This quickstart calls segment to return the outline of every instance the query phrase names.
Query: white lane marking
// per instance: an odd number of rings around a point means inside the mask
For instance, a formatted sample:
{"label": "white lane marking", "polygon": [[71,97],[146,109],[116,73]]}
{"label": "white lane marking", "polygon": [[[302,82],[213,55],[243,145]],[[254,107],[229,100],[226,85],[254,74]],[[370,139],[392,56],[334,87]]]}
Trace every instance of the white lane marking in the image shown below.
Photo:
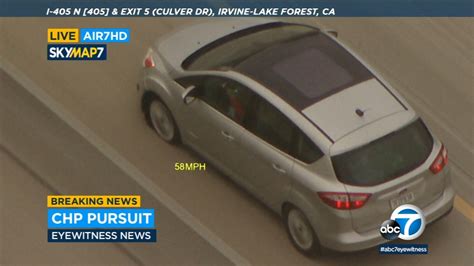
{"label": "white lane marking", "polygon": [[123,157],[113,148],[99,137],[89,128],[70,113],[60,104],[53,99],[42,89],[12,64],[2,57],[0,57],[0,68],[2,69],[12,77],[30,93],[46,106],[51,109],[54,113],[95,147],[105,156],[115,164],[143,188],[164,205],[174,214],[203,238],[218,251],[236,265],[250,265],[250,262],[234,250],[190,213],[150,179],[142,173],[136,167]]}

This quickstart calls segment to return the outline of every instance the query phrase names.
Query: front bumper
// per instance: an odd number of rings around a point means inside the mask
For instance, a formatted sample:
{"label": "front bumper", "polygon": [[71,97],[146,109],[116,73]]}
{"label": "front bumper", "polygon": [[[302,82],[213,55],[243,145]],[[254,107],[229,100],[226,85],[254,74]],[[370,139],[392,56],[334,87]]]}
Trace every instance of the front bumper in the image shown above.
{"label": "front bumper", "polygon": [[[357,251],[367,249],[389,241],[381,237],[378,227],[377,229],[364,233],[359,233],[353,230],[337,234],[329,235],[326,233],[325,237],[320,239],[321,245],[328,249],[345,252]],[[422,209],[423,210],[427,224],[434,222],[446,215],[452,210],[455,193],[452,186],[448,186],[440,197],[429,205]]]}

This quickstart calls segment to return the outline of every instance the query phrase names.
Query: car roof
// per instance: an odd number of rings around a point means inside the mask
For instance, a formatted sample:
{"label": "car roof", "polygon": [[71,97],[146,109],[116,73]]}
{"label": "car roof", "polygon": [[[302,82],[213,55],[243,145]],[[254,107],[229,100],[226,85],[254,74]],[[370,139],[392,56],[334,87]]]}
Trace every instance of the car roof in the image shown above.
{"label": "car roof", "polygon": [[318,102],[302,110],[303,115],[324,131],[326,135],[332,142],[336,142],[346,136],[378,120],[383,119],[397,113],[406,111],[407,107],[403,104],[376,78],[375,78],[356,84]]}
{"label": "car roof", "polygon": [[235,71],[242,73],[263,84],[286,101],[296,109],[300,111],[313,104],[333,94],[374,77],[370,71],[345,49],[327,35],[316,29],[310,32],[290,41],[278,43],[256,54],[249,57],[235,67]]}

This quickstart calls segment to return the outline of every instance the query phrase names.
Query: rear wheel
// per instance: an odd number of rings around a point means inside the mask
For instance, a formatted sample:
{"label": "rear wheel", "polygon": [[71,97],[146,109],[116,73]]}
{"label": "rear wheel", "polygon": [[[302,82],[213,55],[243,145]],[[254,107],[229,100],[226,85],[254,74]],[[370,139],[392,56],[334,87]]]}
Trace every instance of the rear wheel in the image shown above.
{"label": "rear wheel", "polygon": [[155,98],[149,103],[147,117],[152,127],[159,136],[164,140],[169,143],[175,143],[179,141],[179,133],[174,119],[170,111],[166,105],[159,99]]}
{"label": "rear wheel", "polygon": [[307,217],[302,211],[295,207],[292,206],[287,209],[284,221],[290,239],[297,250],[308,256],[313,256],[320,252],[320,247],[319,242],[313,229]]}

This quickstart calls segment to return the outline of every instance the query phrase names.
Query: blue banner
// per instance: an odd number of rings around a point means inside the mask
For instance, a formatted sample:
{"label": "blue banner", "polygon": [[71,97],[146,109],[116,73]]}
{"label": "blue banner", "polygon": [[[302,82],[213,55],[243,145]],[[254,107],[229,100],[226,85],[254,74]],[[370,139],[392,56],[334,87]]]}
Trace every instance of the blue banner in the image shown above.
{"label": "blue banner", "polygon": [[383,244],[379,246],[379,253],[382,254],[399,254],[403,255],[403,254],[407,255],[422,254],[428,254],[428,245],[426,244]]}
{"label": "blue banner", "polygon": [[80,28],[80,42],[83,43],[126,43],[130,41],[130,33],[129,29],[125,28]]}
{"label": "blue banner", "polygon": [[48,44],[47,49],[47,59],[50,60],[107,60],[107,46],[98,44]]}
{"label": "blue banner", "polygon": [[0,0],[0,16],[61,17],[180,17],[199,16],[203,17],[234,16],[318,17],[326,16],[345,17],[473,17],[473,7],[472,0],[387,0],[383,1],[377,0],[320,0],[306,1],[302,0],[296,1],[241,1],[230,0],[224,1],[213,1],[209,0],[185,1],[159,0],[153,1],[145,0],[127,1],[123,0],[109,1],[67,0],[63,1],[51,0]]}
{"label": "blue banner", "polygon": [[108,229],[48,229],[48,242],[156,242],[156,229],[124,229],[120,230]]}
{"label": "blue banner", "polygon": [[87,209],[48,209],[48,228],[155,228],[154,217],[154,209],[100,209],[91,208]]}

